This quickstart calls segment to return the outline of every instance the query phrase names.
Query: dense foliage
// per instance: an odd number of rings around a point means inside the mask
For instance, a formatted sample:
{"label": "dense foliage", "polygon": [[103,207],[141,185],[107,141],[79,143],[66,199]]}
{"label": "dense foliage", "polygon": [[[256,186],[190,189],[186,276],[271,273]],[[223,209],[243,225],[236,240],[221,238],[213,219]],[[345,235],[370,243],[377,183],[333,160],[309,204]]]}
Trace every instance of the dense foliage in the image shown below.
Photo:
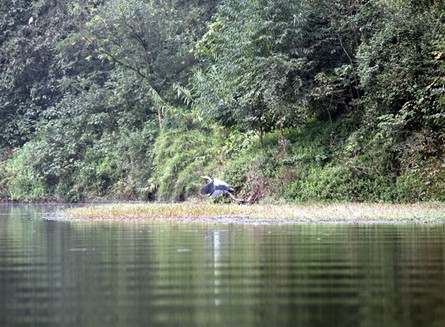
{"label": "dense foliage", "polygon": [[196,196],[203,175],[220,176],[235,187],[238,196],[248,202],[267,201],[305,202],[310,201],[388,201],[392,202],[445,201],[445,3],[432,0],[210,0],[98,0],[54,1],[4,0],[0,7],[0,199],[36,201],[43,200],[83,201],[97,199],[116,199],[181,201]]}

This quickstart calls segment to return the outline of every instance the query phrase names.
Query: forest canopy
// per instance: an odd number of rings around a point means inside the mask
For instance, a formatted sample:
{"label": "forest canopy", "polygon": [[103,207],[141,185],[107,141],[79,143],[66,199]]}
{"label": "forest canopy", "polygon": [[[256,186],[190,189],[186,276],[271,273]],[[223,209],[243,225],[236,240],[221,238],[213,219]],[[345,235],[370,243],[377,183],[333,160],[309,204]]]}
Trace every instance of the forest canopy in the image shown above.
{"label": "forest canopy", "polygon": [[3,0],[0,6],[0,199],[23,201],[84,201],[102,199],[180,201],[197,196],[202,175],[219,176],[231,184],[239,196],[249,202],[268,201],[304,202],[323,201],[381,201],[396,202],[445,201],[445,3],[433,0],[39,0]]}

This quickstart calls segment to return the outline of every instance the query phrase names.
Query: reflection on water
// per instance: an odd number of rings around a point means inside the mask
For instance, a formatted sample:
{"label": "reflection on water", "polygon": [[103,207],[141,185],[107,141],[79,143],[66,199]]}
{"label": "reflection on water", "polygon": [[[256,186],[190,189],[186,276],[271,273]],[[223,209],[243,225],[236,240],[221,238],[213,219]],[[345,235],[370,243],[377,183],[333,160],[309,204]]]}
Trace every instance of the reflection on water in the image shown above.
{"label": "reflection on water", "polygon": [[72,222],[43,220],[55,208],[50,206],[0,205],[0,326],[280,326],[445,326],[445,226],[395,225],[291,225],[273,226],[190,224],[155,224],[136,222]]}

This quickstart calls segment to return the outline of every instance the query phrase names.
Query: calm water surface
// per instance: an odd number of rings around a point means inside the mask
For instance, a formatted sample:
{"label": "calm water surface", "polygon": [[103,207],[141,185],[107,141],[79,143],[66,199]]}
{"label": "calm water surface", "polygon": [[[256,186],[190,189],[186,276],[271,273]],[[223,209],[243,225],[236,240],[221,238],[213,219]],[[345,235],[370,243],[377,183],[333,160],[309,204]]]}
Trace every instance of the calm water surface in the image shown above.
{"label": "calm water surface", "polygon": [[414,225],[363,225],[351,224],[271,225],[156,224],[136,222],[75,222],[46,220],[55,208],[50,206],[12,205],[2,204],[0,208],[0,326],[331,326],[445,326],[445,229],[443,225],[428,226]]}

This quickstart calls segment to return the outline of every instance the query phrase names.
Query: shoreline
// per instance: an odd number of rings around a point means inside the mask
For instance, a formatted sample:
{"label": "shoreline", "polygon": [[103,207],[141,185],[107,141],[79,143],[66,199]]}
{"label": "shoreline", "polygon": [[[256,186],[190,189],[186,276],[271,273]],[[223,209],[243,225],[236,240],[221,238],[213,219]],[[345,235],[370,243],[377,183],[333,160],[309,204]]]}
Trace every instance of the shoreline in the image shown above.
{"label": "shoreline", "polygon": [[173,204],[161,203],[133,203],[92,205],[68,209],[62,211],[59,219],[71,221],[132,221],[178,223],[210,223],[233,224],[255,224],[259,225],[276,224],[332,223],[337,224],[341,223],[362,224],[440,224],[445,223],[445,203],[389,204],[374,203],[314,204],[290,205],[268,205],[264,204],[254,205],[219,204],[199,203],[186,203]]}

